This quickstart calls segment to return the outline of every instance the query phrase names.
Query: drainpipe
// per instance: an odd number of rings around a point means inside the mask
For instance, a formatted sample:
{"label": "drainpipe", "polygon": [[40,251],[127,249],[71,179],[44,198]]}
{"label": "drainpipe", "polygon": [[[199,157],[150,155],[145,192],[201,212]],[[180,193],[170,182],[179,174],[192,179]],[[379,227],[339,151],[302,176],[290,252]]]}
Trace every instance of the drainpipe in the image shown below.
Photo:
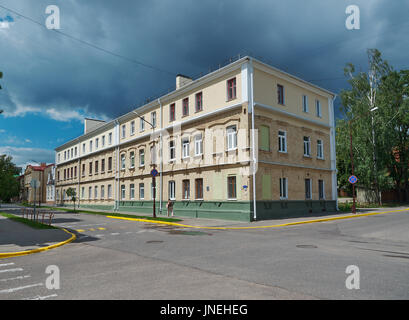
{"label": "drainpipe", "polygon": [[160,145],[159,152],[161,153],[160,160],[160,168],[159,172],[160,176],[160,200],[159,211],[161,215],[162,213],[162,203],[163,199],[162,194],[163,194],[162,190],[163,186],[163,177],[162,173],[163,169],[163,153],[162,149],[163,145],[162,137],[163,123],[163,107],[159,97],[158,100],[158,102],[160,106],[160,118],[161,126],[160,135],[160,139],[159,143]]}
{"label": "drainpipe", "polygon": [[115,119],[115,140],[116,148],[115,146],[116,168],[115,178],[114,181],[115,187],[116,193],[115,191],[114,206],[114,211],[117,211],[119,208],[119,190],[120,186],[119,181],[119,130],[119,121]]}
{"label": "drainpipe", "polygon": [[252,58],[250,56],[249,60],[250,68],[250,91],[249,89],[250,97],[249,101],[251,107],[252,117],[251,122],[252,120],[252,152],[253,168],[252,172],[253,184],[253,220],[257,220],[256,197],[256,167],[257,163],[255,145],[255,123],[254,112],[255,114],[254,105],[254,92],[253,83],[254,79],[253,75],[254,75]]}

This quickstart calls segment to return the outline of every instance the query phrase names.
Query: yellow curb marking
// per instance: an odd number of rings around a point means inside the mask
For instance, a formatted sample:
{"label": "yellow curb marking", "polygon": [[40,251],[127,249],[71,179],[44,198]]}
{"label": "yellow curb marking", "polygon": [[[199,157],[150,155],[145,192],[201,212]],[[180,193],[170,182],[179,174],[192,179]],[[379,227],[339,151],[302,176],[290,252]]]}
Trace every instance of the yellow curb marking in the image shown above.
{"label": "yellow curb marking", "polygon": [[102,227],[97,228],[100,230],[106,230],[106,228]]}
{"label": "yellow curb marking", "polygon": [[60,242],[56,244],[41,248],[31,250],[16,252],[4,253],[0,253],[0,259],[2,258],[6,258],[19,256],[26,255],[34,253],[36,253],[52,249],[69,243],[76,239],[76,235],[72,233],[63,228],[59,229],[62,230],[71,235],[71,238],[68,239],[64,241]]}
{"label": "yellow curb marking", "polygon": [[95,231],[95,229],[93,228],[89,228],[89,231]]}
{"label": "yellow curb marking", "polygon": [[86,230],[82,229],[76,229],[77,232],[84,232]]}
{"label": "yellow curb marking", "polygon": [[280,227],[312,223],[338,220],[376,215],[397,212],[409,211],[409,207],[408,209],[404,209],[389,211],[379,212],[375,212],[337,217],[326,218],[310,220],[300,221],[282,224],[265,226],[236,227],[207,227],[186,225],[182,224],[162,221],[156,221],[147,219],[129,218],[123,217],[107,216],[108,218],[135,221],[153,223],[169,225],[177,226],[187,228],[205,229],[222,230],[233,230],[256,229],[260,229]]}

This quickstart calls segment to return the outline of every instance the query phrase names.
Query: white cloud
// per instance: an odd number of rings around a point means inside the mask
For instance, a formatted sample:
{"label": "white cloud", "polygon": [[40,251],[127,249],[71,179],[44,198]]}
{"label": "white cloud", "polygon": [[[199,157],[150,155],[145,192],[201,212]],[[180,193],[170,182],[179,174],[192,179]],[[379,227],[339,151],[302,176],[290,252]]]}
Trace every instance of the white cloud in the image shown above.
{"label": "white cloud", "polygon": [[13,158],[12,161],[14,163],[19,167],[25,168],[28,164],[38,165],[38,163],[44,162],[48,164],[50,163],[54,163],[55,159],[55,154],[54,150],[45,149],[37,148],[28,148],[20,147],[5,146],[0,148],[0,155],[5,154],[10,156]]}

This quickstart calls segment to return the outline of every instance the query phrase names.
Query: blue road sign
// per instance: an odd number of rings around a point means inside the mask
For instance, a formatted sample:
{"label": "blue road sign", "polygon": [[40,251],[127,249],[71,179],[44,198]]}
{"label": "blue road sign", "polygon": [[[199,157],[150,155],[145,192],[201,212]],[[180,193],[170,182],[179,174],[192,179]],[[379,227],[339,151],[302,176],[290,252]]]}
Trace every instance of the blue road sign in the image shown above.
{"label": "blue road sign", "polygon": [[156,177],[158,175],[158,171],[156,169],[152,169],[151,171],[151,175],[154,177]]}
{"label": "blue road sign", "polygon": [[357,178],[355,175],[351,175],[348,179],[348,180],[351,184],[355,184],[356,183],[358,179]]}

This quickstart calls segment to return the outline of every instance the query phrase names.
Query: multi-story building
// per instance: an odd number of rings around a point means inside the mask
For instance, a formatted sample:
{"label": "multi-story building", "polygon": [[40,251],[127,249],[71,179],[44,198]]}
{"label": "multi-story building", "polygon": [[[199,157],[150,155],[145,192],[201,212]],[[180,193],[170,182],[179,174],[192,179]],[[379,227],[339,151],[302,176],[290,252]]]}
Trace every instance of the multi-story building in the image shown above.
{"label": "multi-story building", "polygon": [[[54,204],[54,200],[51,199],[50,189],[51,185],[51,181],[49,179],[50,174],[55,170],[54,164],[41,163],[39,166],[28,165],[25,170],[24,175],[21,176],[20,199],[22,201],[26,201],[30,203],[42,204]],[[32,179],[37,181],[36,187],[34,189],[32,183]]]}
{"label": "multi-story building", "polygon": [[[180,75],[176,76],[176,90],[167,94],[109,122],[102,122],[85,119],[85,134],[56,148],[56,203],[70,202],[64,193],[70,186],[77,191],[80,206],[122,211],[152,213],[154,189],[156,190],[155,202],[158,214],[166,214],[165,204],[170,198],[174,203],[175,215],[243,220],[254,220],[306,215],[316,212],[335,211],[337,206],[336,170],[333,101],[337,95],[250,57],[244,57],[196,80]],[[151,171],[157,168],[156,189],[152,182]]]}

